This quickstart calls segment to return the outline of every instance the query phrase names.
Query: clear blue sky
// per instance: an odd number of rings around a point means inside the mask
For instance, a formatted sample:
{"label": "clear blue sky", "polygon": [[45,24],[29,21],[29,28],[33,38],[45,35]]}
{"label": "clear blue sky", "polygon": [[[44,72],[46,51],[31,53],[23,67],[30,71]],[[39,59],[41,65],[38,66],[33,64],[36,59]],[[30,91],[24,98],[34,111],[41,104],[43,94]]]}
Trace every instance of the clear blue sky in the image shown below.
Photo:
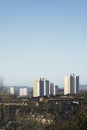
{"label": "clear blue sky", "polygon": [[70,73],[75,73],[76,75],[80,75],[80,83],[87,83],[87,57],[86,59],[87,53],[87,0],[1,0],[0,3],[0,75],[4,77],[4,85],[32,85],[34,80],[41,76],[48,79],[56,84],[62,86],[63,84],[64,76]]}

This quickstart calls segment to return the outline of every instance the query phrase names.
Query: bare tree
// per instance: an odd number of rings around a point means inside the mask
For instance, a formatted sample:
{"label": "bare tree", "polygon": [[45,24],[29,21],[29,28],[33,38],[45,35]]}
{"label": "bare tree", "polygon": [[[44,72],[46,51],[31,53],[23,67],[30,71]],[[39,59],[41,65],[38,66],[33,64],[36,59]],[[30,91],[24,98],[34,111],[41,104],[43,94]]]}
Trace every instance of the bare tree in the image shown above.
{"label": "bare tree", "polygon": [[0,76],[0,95],[2,95],[2,91],[3,83],[3,78],[4,77]]}

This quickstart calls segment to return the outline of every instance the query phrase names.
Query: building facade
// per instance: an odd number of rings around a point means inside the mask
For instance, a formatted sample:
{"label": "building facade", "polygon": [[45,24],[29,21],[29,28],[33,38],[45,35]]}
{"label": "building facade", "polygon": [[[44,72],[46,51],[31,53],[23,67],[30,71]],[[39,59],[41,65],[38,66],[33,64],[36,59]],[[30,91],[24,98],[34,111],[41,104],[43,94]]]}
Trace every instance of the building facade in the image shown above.
{"label": "building facade", "polygon": [[33,90],[33,97],[45,96],[49,96],[53,95],[54,96],[58,95],[58,86],[53,84],[54,83],[50,83],[49,80],[47,80],[43,78],[39,78],[39,79],[34,81]]}
{"label": "building facade", "polygon": [[40,79],[34,81],[33,92],[33,96],[35,97],[44,96],[48,96],[49,94],[49,80],[46,80],[42,78],[38,78]]}
{"label": "building facade", "polygon": [[48,96],[49,94],[49,80],[44,80],[44,96]]}
{"label": "building facade", "polygon": [[53,91],[54,85],[53,83],[50,83],[49,88],[49,95],[53,95]]}
{"label": "building facade", "polygon": [[50,83],[49,89],[49,93],[50,97],[51,95],[55,96],[59,94],[59,90],[58,92],[59,88],[58,90],[58,85],[54,85],[53,83]]}
{"label": "building facade", "polygon": [[8,89],[8,93],[11,94],[13,94],[14,96],[15,92],[15,88],[13,87],[9,87]]}
{"label": "building facade", "polygon": [[54,85],[54,89],[53,94],[54,96],[58,95],[58,85]]}
{"label": "building facade", "polygon": [[64,81],[64,95],[71,94],[77,94],[79,91],[79,76],[74,76],[76,75],[72,74],[68,76],[65,76]]}
{"label": "building facade", "polygon": [[19,96],[27,96],[28,93],[27,88],[21,88],[20,87]]}

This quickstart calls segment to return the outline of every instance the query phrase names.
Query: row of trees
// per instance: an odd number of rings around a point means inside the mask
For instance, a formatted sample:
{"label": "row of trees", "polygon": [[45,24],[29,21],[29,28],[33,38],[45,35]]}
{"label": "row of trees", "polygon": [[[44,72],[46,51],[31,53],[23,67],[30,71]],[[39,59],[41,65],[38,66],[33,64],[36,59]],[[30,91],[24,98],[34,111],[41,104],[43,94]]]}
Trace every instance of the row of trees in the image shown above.
{"label": "row of trees", "polygon": [[[0,107],[0,111],[2,114],[2,118],[0,123],[5,129],[6,130],[14,129],[15,130],[23,130],[21,129],[30,130],[63,130],[86,130],[87,128],[87,98],[85,95],[85,97],[81,104],[78,105],[78,104],[71,105],[66,103],[61,105],[65,105],[61,107],[57,104],[51,104],[47,102],[39,102],[39,106],[35,106],[33,102],[29,103],[25,108],[25,106],[17,107],[14,109],[14,105],[11,109],[12,109],[16,110],[13,112],[13,118],[9,118],[9,114],[7,117],[7,110],[10,110],[10,106],[8,109],[3,106],[3,103]],[[36,119],[36,118],[39,115],[43,115],[45,119],[50,117],[53,121],[52,123],[48,124],[48,122],[44,124],[42,122],[38,122]],[[35,116],[36,114],[36,117],[31,117],[34,115]],[[9,121],[13,121],[11,122],[9,124]],[[71,107],[67,106],[70,105]],[[82,96],[81,94],[80,96]],[[79,96],[78,98],[80,98]],[[76,99],[76,96],[75,97]],[[67,107],[64,107],[65,106]]]}

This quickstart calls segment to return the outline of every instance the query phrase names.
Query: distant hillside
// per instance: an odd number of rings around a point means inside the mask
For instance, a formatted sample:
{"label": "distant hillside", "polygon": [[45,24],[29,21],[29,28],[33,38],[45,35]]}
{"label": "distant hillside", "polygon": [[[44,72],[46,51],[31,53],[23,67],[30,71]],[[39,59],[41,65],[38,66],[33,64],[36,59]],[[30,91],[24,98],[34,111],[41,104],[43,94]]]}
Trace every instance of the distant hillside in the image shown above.
{"label": "distant hillside", "polygon": [[[22,88],[27,88],[29,93],[30,92],[34,89],[32,87],[24,86],[13,86],[15,89],[16,94],[19,93],[19,89]],[[12,86],[3,86],[2,88],[2,92],[5,93],[9,92],[8,91],[8,88]]]}
{"label": "distant hillside", "polygon": [[80,85],[80,90],[87,90],[87,84],[82,85],[84,84]]}
{"label": "distant hillside", "polygon": [[[29,93],[33,91],[33,87],[23,86],[14,86],[16,91],[16,93],[18,93],[20,88],[25,88],[23,87],[28,88],[28,91]],[[87,84],[81,84],[79,88],[79,90],[87,90]],[[2,91],[2,92],[7,93],[8,89],[10,86],[3,86]],[[64,88],[59,88],[59,92],[63,94],[64,90]]]}

